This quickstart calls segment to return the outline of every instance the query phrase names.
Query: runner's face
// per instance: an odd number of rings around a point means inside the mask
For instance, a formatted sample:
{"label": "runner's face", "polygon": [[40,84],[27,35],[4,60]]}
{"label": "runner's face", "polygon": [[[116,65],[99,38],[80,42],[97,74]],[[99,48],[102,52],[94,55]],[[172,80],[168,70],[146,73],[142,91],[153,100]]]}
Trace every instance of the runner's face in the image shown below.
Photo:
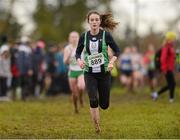
{"label": "runner's face", "polygon": [[99,29],[101,21],[100,18],[100,16],[96,14],[91,14],[89,17],[89,22],[88,20],[91,30],[95,30]]}
{"label": "runner's face", "polygon": [[78,33],[74,32],[72,32],[69,37],[69,42],[74,45],[77,45],[79,38],[79,37]]}

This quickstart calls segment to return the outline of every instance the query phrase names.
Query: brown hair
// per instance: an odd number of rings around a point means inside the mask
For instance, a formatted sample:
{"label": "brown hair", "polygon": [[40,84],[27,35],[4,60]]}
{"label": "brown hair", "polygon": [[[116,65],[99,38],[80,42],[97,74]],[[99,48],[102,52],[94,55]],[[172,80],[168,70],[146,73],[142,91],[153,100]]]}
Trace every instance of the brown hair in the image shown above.
{"label": "brown hair", "polygon": [[101,20],[101,22],[100,27],[101,27],[108,30],[114,30],[117,26],[119,23],[119,22],[114,21],[112,13],[109,12],[104,14],[100,14],[99,12],[95,11],[90,11],[87,15],[87,19],[89,23],[89,19],[90,15],[95,14],[99,15]]}

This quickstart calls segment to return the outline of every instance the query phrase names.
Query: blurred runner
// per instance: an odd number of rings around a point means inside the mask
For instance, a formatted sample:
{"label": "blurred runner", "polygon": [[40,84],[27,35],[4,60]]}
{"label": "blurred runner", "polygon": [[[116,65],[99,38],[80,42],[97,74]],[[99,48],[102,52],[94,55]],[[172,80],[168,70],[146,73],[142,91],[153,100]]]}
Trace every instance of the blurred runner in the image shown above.
{"label": "blurred runner", "polygon": [[83,71],[77,63],[75,56],[75,54],[79,38],[79,34],[75,31],[74,31],[69,34],[69,44],[65,47],[64,52],[64,62],[65,64],[69,64],[69,72],[68,74],[70,87],[72,94],[73,101],[75,114],[79,112],[78,107],[78,98],[82,107],[84,103],[83,98],[83,93],[85,88],[84,77]]}

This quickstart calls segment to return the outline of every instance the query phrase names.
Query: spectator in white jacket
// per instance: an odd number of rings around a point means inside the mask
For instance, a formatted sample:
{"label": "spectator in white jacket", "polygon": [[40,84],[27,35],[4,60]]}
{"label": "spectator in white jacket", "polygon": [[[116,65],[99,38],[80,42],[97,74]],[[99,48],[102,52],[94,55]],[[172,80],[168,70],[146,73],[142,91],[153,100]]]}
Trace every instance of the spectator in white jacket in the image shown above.
{"label": "spectator in white jacket", "polygon": [[7,43],[7,39],[5,38],[3,38],[2,41],[3,45],[0,48],[0,100],[7,101],[10,99],[7,96],[7,92],[8,88],[7,83],[8,78],[12,77],[11,76],[10,64],[10,60],[9,47]]}

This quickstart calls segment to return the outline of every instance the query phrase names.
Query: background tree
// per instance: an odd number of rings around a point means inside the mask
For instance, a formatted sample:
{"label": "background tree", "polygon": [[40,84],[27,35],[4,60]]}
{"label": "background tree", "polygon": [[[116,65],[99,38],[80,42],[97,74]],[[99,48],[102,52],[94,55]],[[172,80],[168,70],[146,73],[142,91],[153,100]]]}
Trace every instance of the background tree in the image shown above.
{"label": "background tree", "polygon": [[50,40],[58,42],[62,42],[67,40],[68,35],[72,30],[76,30],[80,33],[82,33],[84,29],[83,26],[87,12],[91,9],[99,9],[103,10],[110,11],[110,1],[106,0],[105,1],[101,0],[95,0],[91,1],[85,0],[59,0],[50,1],[38,0],[37,7],[37,9],[34,14],[33,17],[36,24],[36,28],[33,34],[33,37],[37,39],[38,38],[42,38],[46,40]]}
{"label": "background tree", "polygon": [[[14,40],[19,36],[20,32],[22,26],[18,24],[17,19],[13,16],[12,12],[14,3],[15,3],[15,0],[10,0],[8,1],[0,1],[0,6],[1,4],[0,9],[0,36],[7,34],[6,35],[11,39],[9,40]],[[8,6],[5,6],[6,5]]]}

